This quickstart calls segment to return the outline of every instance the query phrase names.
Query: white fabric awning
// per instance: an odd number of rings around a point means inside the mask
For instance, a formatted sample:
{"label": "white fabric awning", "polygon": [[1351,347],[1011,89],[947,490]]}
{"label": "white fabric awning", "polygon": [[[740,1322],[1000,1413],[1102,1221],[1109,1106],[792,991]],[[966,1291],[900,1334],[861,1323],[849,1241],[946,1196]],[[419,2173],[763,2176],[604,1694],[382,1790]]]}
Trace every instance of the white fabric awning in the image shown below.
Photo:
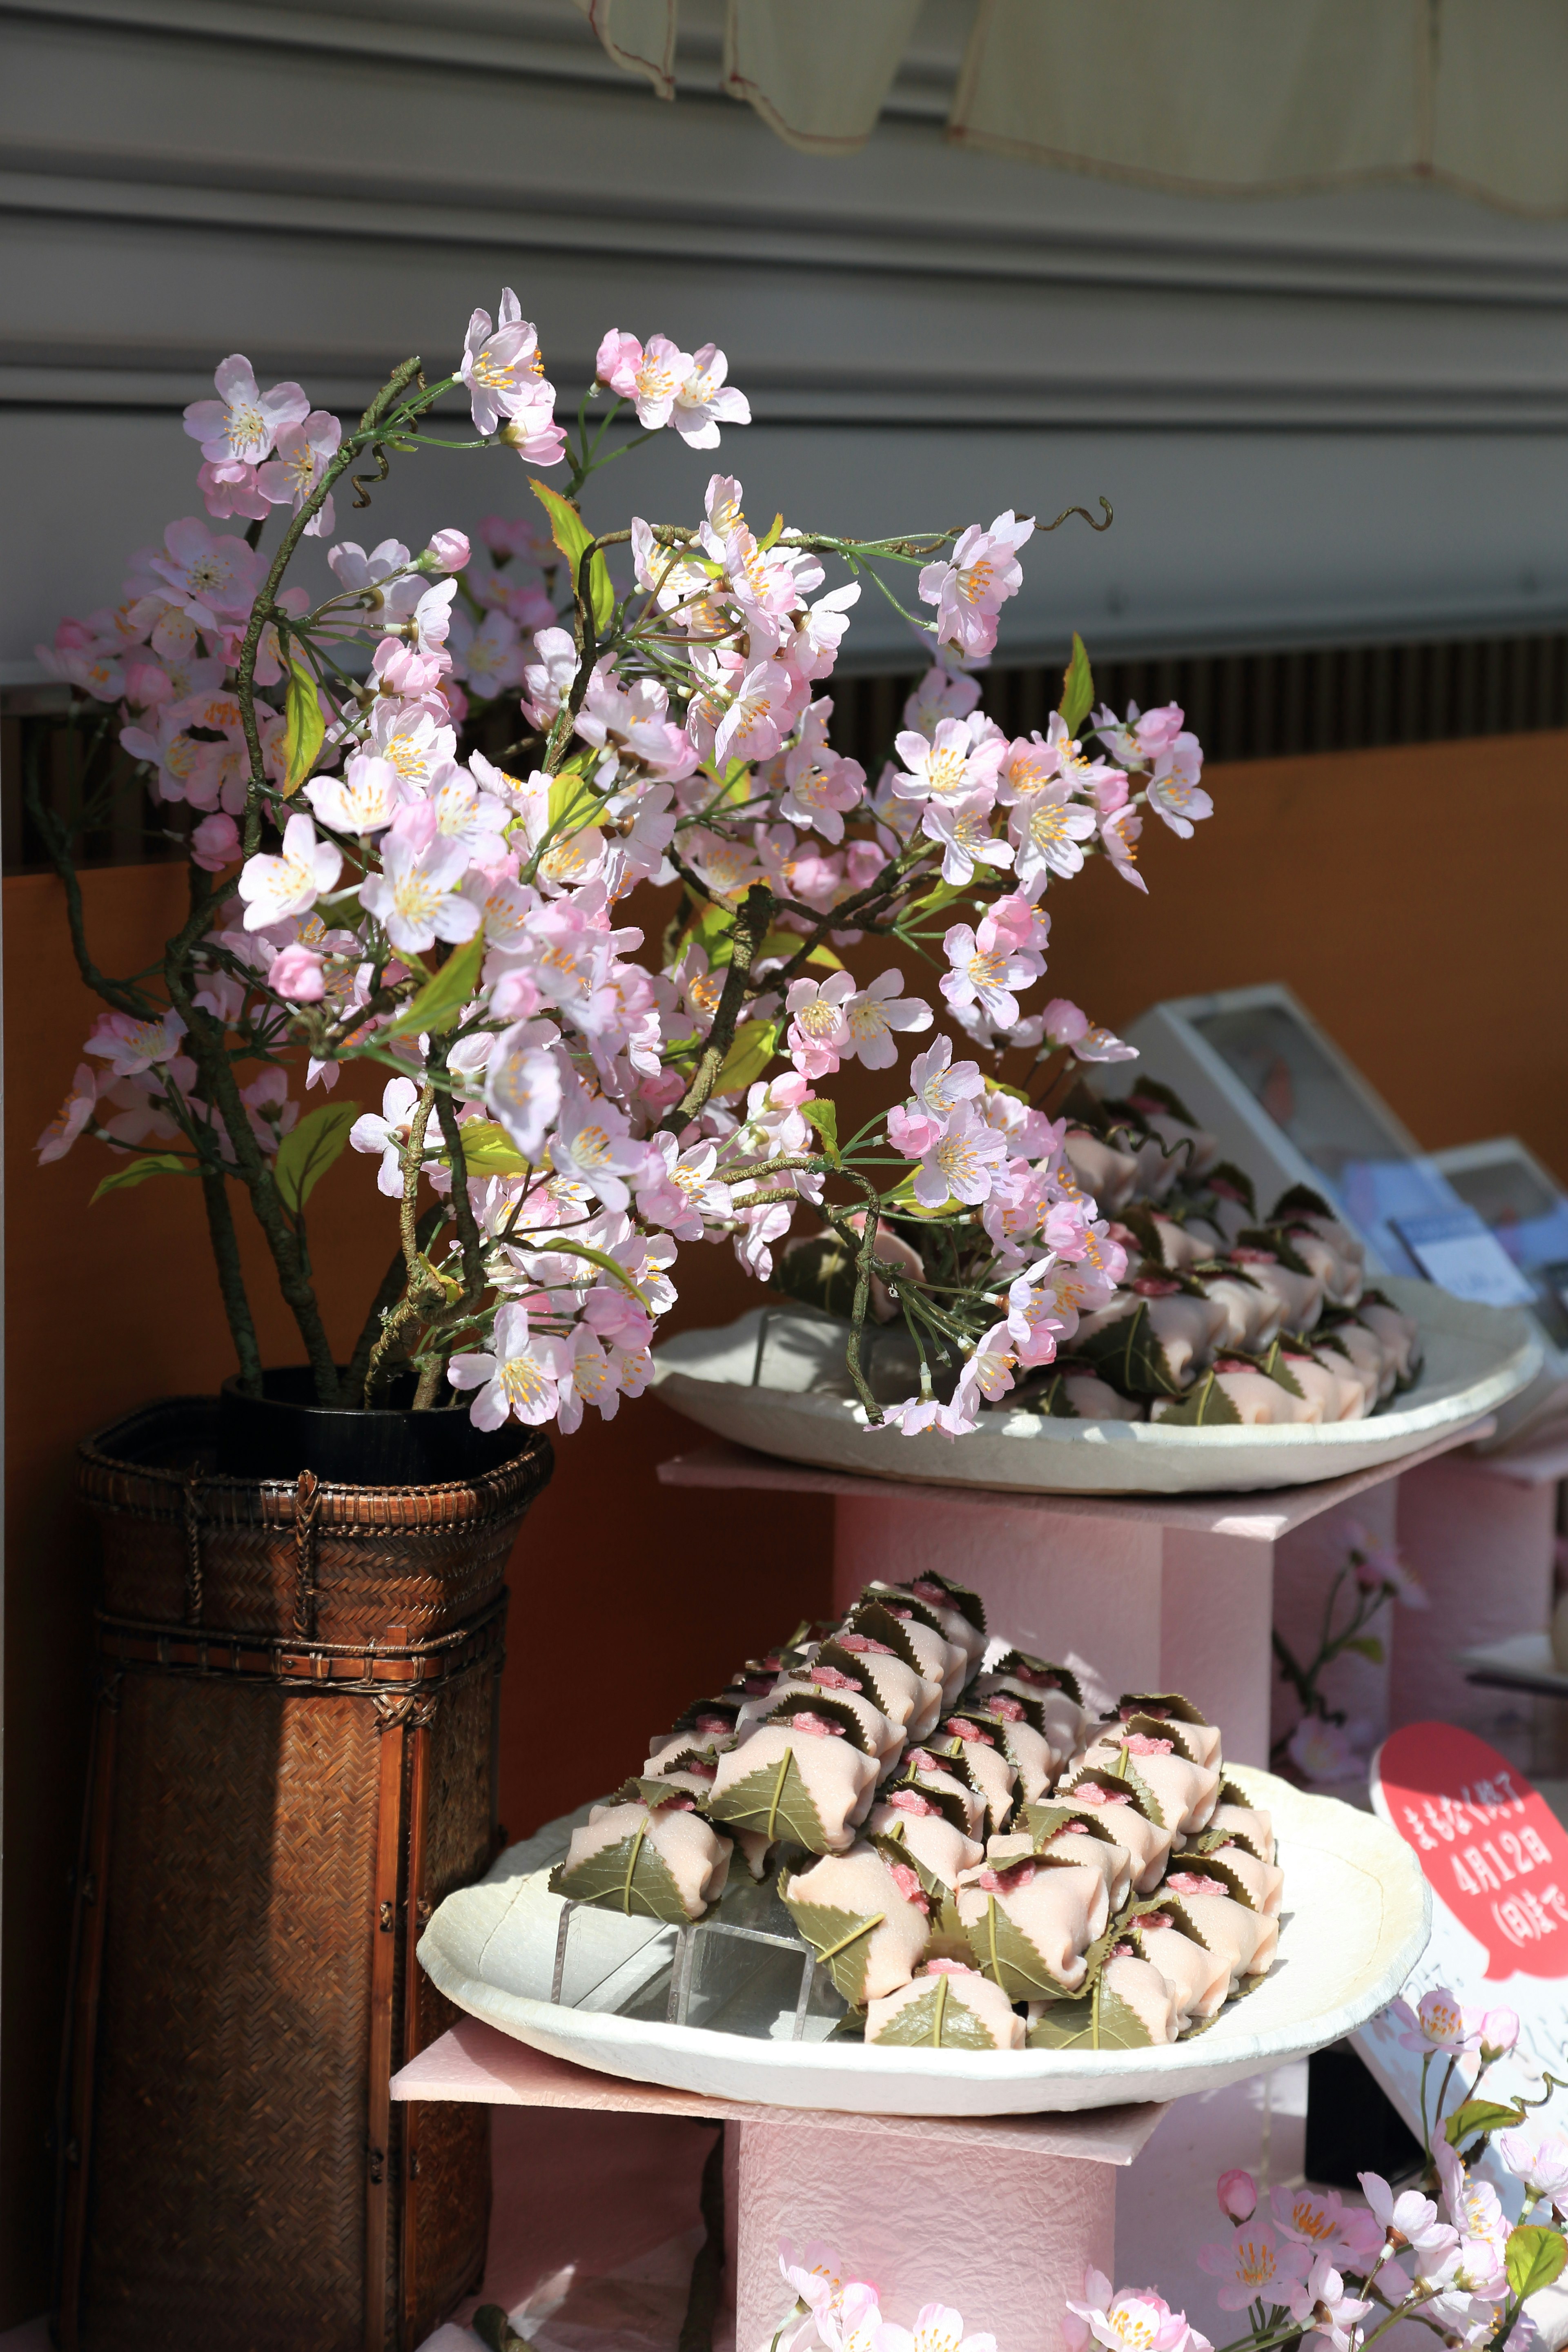
{"label": "white fabric awning", "polygon": [[[953,142],[1061,170],[1099,174],[1182,194],[1233,196],[1296,194],[1378,181],[1436,182],[1502,208],[1546,217],[1568,213],[1568,6],[1557,0],[978,0],[947,126]],[[810,153],[847,154],[869,138],[921,12],[919,0],[727,0],[722,87],[757,110],[783,140]],[[575,0],[613,59],[673,99],[679,0]]]}

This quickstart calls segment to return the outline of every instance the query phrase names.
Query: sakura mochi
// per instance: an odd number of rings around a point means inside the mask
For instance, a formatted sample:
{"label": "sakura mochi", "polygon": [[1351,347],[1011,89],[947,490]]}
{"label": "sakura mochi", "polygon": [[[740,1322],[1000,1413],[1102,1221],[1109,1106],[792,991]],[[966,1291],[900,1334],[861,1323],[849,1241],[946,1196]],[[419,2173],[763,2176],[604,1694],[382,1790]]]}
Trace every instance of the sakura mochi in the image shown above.
{"label": "sakura mochi", "polygon": [[1099,1870],[1080,1864],[1026,1857],[999,1871],[988,1864],[961,1874],[954,1893],[959,1917],[978,1954],[1014,1997],[1056,1990],[1071,1993],[1083,1983],[1087,1971],[1085,1955],[1109,1922],[1109,1904],[1104,1879]]}
{"label": "sakura mochi", "polygon": [[1108,1788],[1103,1780],[1083,1776],[1074,1781],[1066,1797],[1075,1811],[1087,1811],[1103,1824],[1119,1847],[1128,1855],[1131,1887],[1137,1895],[1150,1895],[1161,1880],[1177,1832],[1152,1822],[1138,1807],[1129,1790]]}
{"label": "sakura mochi", "polygon": [[1219,1765],[1222,1739],[1220,1728],[1205,1721],[1194,1705],[1179,1693],[1123,1693],[1117,1706],[1120,1721],[1147,1730],[1153,1725],[1169,1725],[1179,1750],[1201,1765]]}
{"label": "sakura mochi", "polygon": [[1290,1247],[1322,1286],[1325,1301],[1332,1307],[1354,1307],[1361,1297],[1364,1282],[1365,1245],[1337,1220],[1310,1213],[1290,1226]]}
{"label": "sakura mochi", "polygon": [[1324,1357],[1291,1353],[1283,1356],[1283,1367],[1309,1403],[1318,1407],[1316,1418],[1326,1423],[1363,1418],[1367,1409],[1367,1395],[1363,1383],[1336,1368]]}
{"label": "sakura mochi", "polygon": [[1244,1979],[1266,1974],[1275,1957],[1279,1924],[1234,1897],[1223,1880],[1197,1870],[1177,1870],[1167,1874],[1164,1886],[1180,1899],[1184,1910],[1216,1960],[1223,1960],[1229,1969],[1229,1990],[1236,1991]]}
{"label": "sakura mochi", "polygon": [[1179,1996],[1156,1966],[1137,1956],[1131,1948],[1118,1948],[1106,1960],[1100,1981],[1102,2010],[1107,2000],[1122,2002],[1152,2044],[1161,2045],[1174,2042],[1184,2021]]}
{"label": "sakura mochi", "polygon": [[1208,1827],[1210,1833],[1221,1833],[1229,1840],[1243,1842],[1260,1860],[1272,1864],[1277,1858],[1271,1817],[1268,1811],[1253,1808],[1238,1801],[1233,1789],[1228,1795],[1223,1787],[1220,1800],[1210,1817]]}
{"label": "sakura mochi", "polygon": [[[924,1749],[910,1748],[904,1759],[909,1775],[908,1785],[933,1798],[948,1798],[971,1837],[981,1838],[985,1834],[986,1802],[980,1790],[945,1768],[945,1761]],[[900,1792],[896,1789],[891,1793],[895,1799]]]}
{"label": "sakura mochi", "polygon": [[912,1866],[890,1861],[870,1843],[856,1843],[844,1854],[829,1854],[783,1884],[780,1892],[799,1932],[829,1968],[837,1987],[854,2006],[879,1998],[908,1982],[926,1949],[931,1906]]}
{"label": "sakura mochi", "polygon": [[1245,1272],[1205,1279],[1205,1293],[1211,1302],[1222,1307],[1226,1318],[1217,1345],[1258,1353],[1266,1349],[1279,1334],[1284,1318],[1279,1297],[1253,1279],[1250,1267]]}
{"label": "sakura mochi", "polygon": [[607,1901],[618,1909],[666,1918],[678,1916],[697,1919],[724,1889],[732,1850],[681,1797],[654,1808],[640,1802],[613,1803],[592,1808],[587,1824],[574,1830],[565,1859],[552,1876],[552,1890],[580,1900]]}
{"label": "sakura mochi", "polygon": [[1137,1157],[1099,1139],[1085,1129],[1075,1128],[1068,1130],[1063,1143],[1063,1156],[1080,1186],[1093,1195],[1103,1214],[1116,1215],[1131,1199],[1141,1171]]}
{"label": "sakura mochi", "polygon": [[817,1653],[816,1665],[831,1664],[858,1682],[867,1696],[902,1735],[909,1735],[918,1710],[926,1706],[931,1691],[920,1674],[885,1645],[872,1643],[864,1633],[846,1633],[835,1636]]}
{"label": "sakura mochi", "polygon": [[[1110,1913],[1118,1913],[1126,1902],[1131,1886],[1131,1859],[1124,1848],[1069,1821],[1063,1828],[1053,1832],[1036,1849],[1026,1836],[1021,1842],[1025,1851],[1037,1851],[1053,1861],[1069,1861],[1098,1871],[1104,1881]],[[994,1862],[998,1849],[1006,1849],[1014,1843],[1010,1838],[992,1839],[987,1857]]]}
{"label": "sakura mochi", "polygon": [[1233,1842],[1207,1848],[1207,1857],[1223,1864],[1242,1885],[1256,1908],[1266,1917],[1278,1918],[1281,1906],[1284,1874],[1277,1865],[1258,1860],[1251,1852]]}
{"label": "sakura mochi", "polygon": [[1004,1831],[1013,1810],[1017,1775],[994,1734],[966,1717],[953,1716],[940,1727],[947,1736],[948,1755],[953,1763],[961,1763],[984,1799],[992,1832]]}
{"label": "sakura mochi", "polygon": [[1125,1757],[1131,1770],[1149,1790],[1161,1813],[1162,1822],[1180,1834],[1191,1834],[1205,1827],[1216,1800],[1220,1776],[1213,1768],[1197,1765],[1177,1751],[1174,1739],[1135,1731],[1128,1732],[1119,1726],[1104,1734],[1085,1752],[1084,1765],[1115,1770]]}
{"label": "sakura mochi", "polygon": [[934,1804],[917,1790],[906,1789],[873,1807],[867,1822],[868,1832],[900,1841],[918,1865],[941,1885],[952,1888],[962,1872],[978,1866],[984,1859],[983,1844],[952,1825]]}
{"label": "sakura mochi", "polygon": [[1356,1320],[1369,1330],[1383,1349],[1385,1365],[1391,1366],[1398,1385],[1413,1380],[1419,1369],[1419,1328],[1414,1319],[1381,1299],[1364,1299],[1356,1308]]}
{"label": "sakura mochi", "polygon": [[858,1743],[877,1757],[880,1779],[893,1771],[903,1748],[903,1734],[858,1686],[858,1677],[847,1676],[830,1666],[813,1665],[798,1674],[782,1675],[769,1697],[765,1720],[775,1720],[803,1701],[814,1709],[826,1706],[826,1711],[837,1719],[852,1717],[859,1735]]}
{"label": "sakura mochi", "polygon": [[1232,1985],[1229,1960],[1210,1950],[1194,1934],[1188,1936],[1174,1918],[1163,1911],[1152,1911],[1139,1917],[1134,1927],[1142,1956],[1151,1961],[1171,1989],[1178,2009],[1180,2030],[1215,2016],[1225,2002]]}
{"label": "sakura mochi", "polygon": [[838,1725],[820,1729],[826,1718],[797,1716],[788,1724],[764,1724],[743,1747],[721,1757],[709,1802],[710,1819],[717,1824],[734,1824],[773,1839],[788,1838],[814,1852],[846,1852],[853,1843],[862,1801],[868,1802],[877,1782],[878,1760],[857,1748]]}
{"label": "sakura mochi", "polygon": [[985,1719],[1016,1775],[1018,1801],[1030,1803],[1044,1793],[1059,1766],[1047,1739],[1026,1717],[1022,1700],[1015,1694],[996,1692],[976,1704],[976,1712]]}
{"label": "sakura mochi", "polygon": [[972,1969],[947,1959],[930,1962],[912,1981],[868,2007],[865,2036],[867,2042],[971,2049],[1017,2050],[1025,2045],[1026,2026],[1001,1989]]}
{"label": "sakura mochi", "polygon": [[1079,1372],[1065,1372],[1062,1376],[1060,1393],[1071,1410],[1071,1416],[1086,1420],[1115,1420],[1136,1421],[1143,1417],[1144,1406],[1121,1395],[1097,1376]]}

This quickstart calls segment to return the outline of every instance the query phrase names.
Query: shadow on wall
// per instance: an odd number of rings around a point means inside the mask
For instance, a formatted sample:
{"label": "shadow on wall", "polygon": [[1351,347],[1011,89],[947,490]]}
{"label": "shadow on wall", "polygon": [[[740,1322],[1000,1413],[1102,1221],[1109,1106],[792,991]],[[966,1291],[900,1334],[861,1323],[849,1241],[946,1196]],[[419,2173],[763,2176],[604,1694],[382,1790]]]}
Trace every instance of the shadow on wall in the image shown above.
{"label": "shadow on wall", "polygon": [[[1115,1028],[1163,996],[1276,979],[1288,982],[1428,1147],[1512,1130],[1568,1179],[1568,1076],[1561,913],[1568,735],[1546,734],[1236,766],[1209,772],[1218,814],[1185,844],[1152,822],[1142,845],[1147,898],[1100,866],[1052,896],[1051,985]],[[96,1011],[69,963],[58,885],[35,876],[5,885],[7,1255],[6,1904],[2,1988],[6,2135],[0,2149],[0,2327],[45,2302],[49,2189],[45,2155],[64,1971],[68,1884],[79,1812],[90,1642],[92,1542],[68,1496],[72,1450],[79,1436],[153,1396],[213,1389],[232,1367],[197,1204],[180,1181],[153,1181],[89,1207],[104,1160],[91,1146],[41,1171],[31,1146],[63,1096]],[[514,1839],[637,1765],[645,1738],[752,1650],[828,1605],[831,1525],[826,1500],[732,1495],[719,1519],[702,1498],[657,1486],[657,1462],[695,1442],[691,1427],[647,1398],[558,1444],[556,1480],[527,1522],[515,1560],[502,1730],[501,1815]],[[312,1200],[312,1244],[331,1328],[348,1342],[394,1245],[392,1207],[374,1193],[367,1163],[344,1156]],[[139,867],[88,875],[84,893],[100,959],[112,971],[139,968],[176,919],[184,881],[172,868]],[[730,1320],[757,1299],[728,1249],[683,1250],[674,1328]],[[252,1287],[268,1360],[294,1360],[299,1350],[257,1248]],[[880,1079],[857,1071],[844,1091],[851,1125],[886,1097]],[[372,1106],[382,1076],[367,1067],[344,1074],[342,1093]],[[934,981],[900,955],[909,986],[935,999]],[[853,960],[875,971],[890,960],[875,942]]]}

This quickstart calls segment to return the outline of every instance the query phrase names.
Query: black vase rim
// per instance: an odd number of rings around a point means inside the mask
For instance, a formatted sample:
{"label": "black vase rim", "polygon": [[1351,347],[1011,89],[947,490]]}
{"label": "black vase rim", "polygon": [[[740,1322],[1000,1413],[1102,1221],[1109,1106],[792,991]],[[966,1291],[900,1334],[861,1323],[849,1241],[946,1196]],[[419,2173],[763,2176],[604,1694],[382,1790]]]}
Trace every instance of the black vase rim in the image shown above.
{"label": "black vase rim", "polygon": [[[278,1412],[308,1412],[361,1421],[407,1419],[416,1411],[411,1404],[376,1405],[321,1405],[313,1394],[314,1370],[309,1364],[264,1367],[262,1370],[263,1394],[256,1397],[241,1386],[243,1376],[237,1372],[227,1376],[220,1382],[220,1395],[234,1397],[247,1410]],[[418,1409],[421,1420],[428,1413],[443,1414],[462,1407],[464,1401],[456,1391],[433,1407]],[[266,1392],[266,1382],[285,1380],[296,1381],[308,1392],[298,1395],[270,1395]],[[409,1376],[404,1375],[403,1385],[413,1386]],[[348,1368],[340,1364],[336,1369],[342,1376]]]}

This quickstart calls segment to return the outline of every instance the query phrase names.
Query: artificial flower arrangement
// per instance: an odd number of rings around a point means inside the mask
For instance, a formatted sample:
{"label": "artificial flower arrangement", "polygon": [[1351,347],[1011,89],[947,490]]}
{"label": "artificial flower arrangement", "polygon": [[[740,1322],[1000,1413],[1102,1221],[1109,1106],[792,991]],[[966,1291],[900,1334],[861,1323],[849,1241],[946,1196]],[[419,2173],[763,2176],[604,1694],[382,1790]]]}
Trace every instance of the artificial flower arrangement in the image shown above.
{"label": "artificial flower arrangement", "polygon": [[1211,2022],[1227,2000],[1262,1980],[1276,1956],[1283,1885],[1269,1817],[1226,1778],[1219,1730],[1177,1693],[1127,1693],[1105,1721],[1091,1720],[1074,1674],[988,1636],[979,1596],[935,1574],[907,1584],[871,1583],[841,1622],[747,1664],[725,1691],[696,1701],[672,1731],[653,1740],[643,1771],[577,1827],[550,1886],[566,1898],[685,1925],[721,1902],[739,1851],[738,1884],[772,1881],[793,1923],[848,2005],[844,2026],[876,2042],[967,2049],[1110,2049],[1166,2044]]}
{"label": "artificial flower arrangement", "polygon": [[[1047,967],[1045,893],[1100,855],[1131,884],[1148,814],[1185,837],[1211,808],[1180,709],[1099,711],[1080,644],[1047,731],[1012,740],[981,712],[970,665],[989,656],[1033,520],[866,541],[745,519],[739,482],[715,473],[699,522],[590,531],[576,501],[595,471],[668,426],[700,451],[750,415],[720,352],[607,333],[571,430],[559,425],[534,330],[508,289],[498,320],[476,310],[455,372],[433,383],[410,358],[347,431],[291,383],[263,389],[237,354],[185,415],[209,516],[246,525],[226,532],[187,517],[134,561],[121,604],[61,626],[45,657],[134,762],[189,853],[189,913],[153,971],[116,979],[94,961],[67,825],[33,796],[33,814],[65,884],[79,968],[106,1005],[40,1156],[54,1160],[88,1134],[120,1158],[100,1191],[165,1177],[198,1179],[245,1393],[260,1393],[263,1371],[237,1242],[230,1183],[249,1195],[321,1404],[468,1402],[475,1423],[575,1425],[643,1389],[679,1243],[727,1240],[758,1277],[807,1203],[852,1265],[848,1365],[870,1422],[957,1433],[1117,1298],[1129,1257],[1070,1165],[1053,1102],[1081,1066],[1130,1053],[1064,998],[1022,1008]],[[479,548],[441,529],[422,551],[333,539],[337,494],[364,505],[395,458],[434,446],[512,451],[562,488],[531,478],[549,535],[496,521]],[[829,746],[826,680],[865,583],[895,604],[936,656],[878,783]],[[311,1276],[307,1204],[325,1168],[352,1145],[396,1209],[396,1250],[346,1362],[326,1328]],[[957,1061],[941,1036],[885,1113],[842,1138],[827,1082],[850,1060],[889,1074],[933,1011],[893,963],[860,987],[838,950],[874,939],[933,965],[945,1013],[984,1059]],[[860,1348],[874,1285],[898,1303],[916,1369],[889,1412],[866,1384]],[[675,911],[650,953],[623,902],[656,881],[678,887]],[[332,1098],[341,1072],[362,1062],[387,1074],[379,1112]],[[318,546],[328,574],[307,588],[288,576]],[[473,437],[436,428],[466,392]],[[889,580],[911,571],[922,613],[905,608]]]}
{"label": "artificial flower arrangement", "polygon": [[[1273,2187],[1263,2209],[1257,2181],[1240,2168],[1221,2173],[1215,2193],[1229,2235],[1197,2251],[1200,2266],[1216,2280],[1221,2312],[1245,2314],[1248,2326],[1219,2352],[1263,2352],[1304,2341],[1310,2352],[1363,2352],[1401,2323],[1417,2322],[1447,2346],[1474,2352],[1496,2344],[1521,2352],[1542,2338],[1528,2299],[1560,2278],[1568,2254],[1568,2139],[1525,2129],[1530,2110],[1563,2084],[1548,2073],[1534,2095],[1479,2094],[1483,2076],[1516,2050],[1520,2020],[1509,2010],[1468,2013],[1441,1987],[1412,2007],[1399,2000],[1384,2016],[1424,2057],[1424,2090],[1434,2064],[1442,2066],[1430,2116],[1423,2110],[1424,2170],[1416,2184],[1397,2190],[1376,2173],[1361,2173],[1362,2202],[1303,2185]],[[768,2352],[996,2352],[993,2336],[965,2333],[960,2314],[940,2304],[924,2306],[910,2331],[882,2315],[880,2294],[819,2242],[800,2248],[781,2242],[780,2273],[793,2301]],[[1069,2352],[1215,2352],[1210,2338],[1152,2288],[1118,2287],[1091,2267],[1078,2297],[1068,2297],[1062,2335]]]}

